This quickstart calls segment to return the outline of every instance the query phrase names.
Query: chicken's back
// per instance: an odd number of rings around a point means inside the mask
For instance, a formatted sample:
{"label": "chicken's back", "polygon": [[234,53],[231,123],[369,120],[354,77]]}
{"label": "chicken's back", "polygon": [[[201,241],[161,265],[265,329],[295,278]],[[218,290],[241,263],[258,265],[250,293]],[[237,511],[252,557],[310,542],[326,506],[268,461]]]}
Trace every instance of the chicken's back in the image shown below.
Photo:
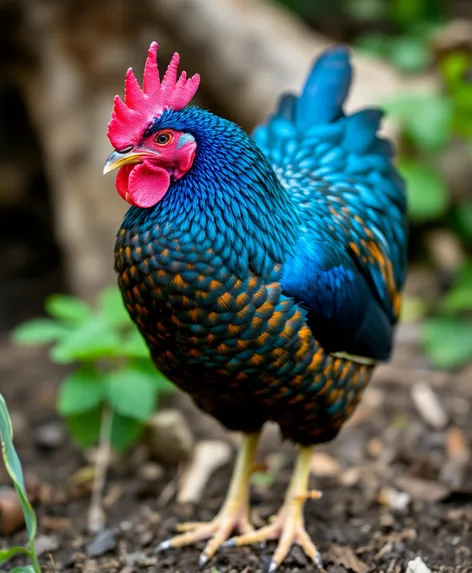
{"label": "chicken's back", "polygon": [[[406,253],[407,231],[405,185],[393,164],[394,150],[392,144],[377,134],[383,113],[375,108],[364,109],[350,115],[344,115],[343,106],[353,79],[348,50],[342,46],[328,51],[317,60],[299,97],[289,94],[283,95],[275,114],[254,132],[254,139],[264,151],[283,185],[288,189],[304,223],[298,254],[291,264],[286,265],[285,292],[294,296],[312,312],[311,325],[315,334],[328,350],[343,351],[376,359],[387,359],[390,353],[393,328],[399,318],[400,294],[406,278]],[[371,312],[359,314],[354,308],[371,305]]]}

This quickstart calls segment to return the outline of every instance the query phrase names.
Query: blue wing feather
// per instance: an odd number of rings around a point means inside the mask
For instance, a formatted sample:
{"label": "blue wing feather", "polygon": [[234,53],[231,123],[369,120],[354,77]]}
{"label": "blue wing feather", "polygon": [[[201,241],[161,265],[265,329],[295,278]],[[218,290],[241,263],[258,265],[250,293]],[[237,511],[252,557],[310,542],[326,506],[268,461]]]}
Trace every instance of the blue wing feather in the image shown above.
{"label": "blue wing feather", "polygon": [[348,94],[352,76],[348,48],[336,47],[323,54],[315,63],[300,96],[285,93],[280,99],[277,111],[265,125],[257,127],[253,136],[268,158],[282,183],[289,191],[303,221],[299,243],[294,257],[285,263],[282,286],[286,294],[295,298],[308,312],[308,321],[317,339],[329,352],[342,351],[381,360],[388,358],[394,325],[398,319],[399,297],[406,276],[406,202],[404,182],[392,164],[393,146],[377,134],[383,114],[381,110],[373,108],[364,109],[350,115],[344,115],[343,104]]}

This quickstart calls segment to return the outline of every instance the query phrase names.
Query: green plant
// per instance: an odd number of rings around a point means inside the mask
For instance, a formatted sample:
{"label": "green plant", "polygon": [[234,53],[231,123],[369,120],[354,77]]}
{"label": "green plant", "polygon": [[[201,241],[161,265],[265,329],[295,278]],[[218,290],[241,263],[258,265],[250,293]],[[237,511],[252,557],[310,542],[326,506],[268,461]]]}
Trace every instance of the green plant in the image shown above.
{"label": "green plant", "polygon": [[435,366],[441,368],[452,368],[463,365],[472,359],[472,260],[468,260],[459,270],[452,286],[446,294],[436,314],[426,320],[423,329],[423,339],[425,348]]}
{"label": "green plant", "polygon": [[32,565],[17,567],[11,570],[11,573],[40,573],[41,571],[35,551],[35,547],[34,543],[37,527],[37,523],[35,513],[28,499],[25,486],[21,464],[13,443],[13,435],[12,426],[6,403],[2,395],[0,393],[0,437],[2,449],[2,457],[7,471],[12,481],[19,498],[23,512],[28,535],[28,546],[15,546],[8,549],[0,550],[0,566],[14,556],[19,554],[23,554],[29,557],[32,561]]}
{"label": "green plant", "polygon": [[404,73],[415,73],[423,71],[431,65],[433,60],[430,48],[431,36],[442,22],[443,18],[440,2],[436,0],[393,0],[389,3],[382,0],[345,0],[345,7],[348,13],[356,20],[377,22],[381,20],[388,25],[389,33],[385,33],[385,24],[379,32],[375,28],[360,36],[355,42],[355,46],[364,51],[387,60]]}
{"label": "green plant", "polygon": [[149,357],[149,351],[142,337],[130,319],[117,288],[106,288],[99,296],[98,309],[93,309],[80,298],[56,293],[45,300],[45,308],[50,317],[31,320],[17,327],[13,334],[14,340],[22,344],[51,344],[50,355],[53,361],[60,364],[70,364],[74,367],[61,384],[57,404],[58,411],[64,418],[74,440],[83,448],[96,444],[100,436],[100,430],[105,410],[111,414],[109,441],[115,450],[122,451],[129,447],[140,435],[147,420],[157,408],[159,396],[173,390],[172,385],[155,367]]}

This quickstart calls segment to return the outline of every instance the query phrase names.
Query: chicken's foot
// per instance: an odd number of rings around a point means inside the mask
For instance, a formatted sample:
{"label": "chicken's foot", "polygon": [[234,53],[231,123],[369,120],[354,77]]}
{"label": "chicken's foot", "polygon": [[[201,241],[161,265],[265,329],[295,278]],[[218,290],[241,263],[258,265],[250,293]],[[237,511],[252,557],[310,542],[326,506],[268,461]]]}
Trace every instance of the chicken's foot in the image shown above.
{"label": "chicken's foot", "polygon": [[200,557],[200,566],[204,565],[209,559],[213,557],[218,548],[226,541],[233,531],[246,535],[253,531],[249,518],[249,488],[259,436],[258,434],[245,434],[238,455],[230,484],[225,501],[219,512],[211,522],[189,522],[178,525],[176,530],[183,533],[163,542],[155,548],[159,552],[171,548],[177,548],[193,544],[206,539],[210,539]]}
{"label": "chicken's foot", "polygon": [[321,497],[321,492],[307,490],[312,447],[300,447],[291,481],[282,507],[278,514],[272,519],[270,524],[256,531],[246,533],[231,539],[224,544],[225,547],[246,545],[278,539],[278,544],[269,566],[268,573],[274,573],[287,556],[293,544],[297,544],[302,547],[307,556],[322,570],[322,564],[321,555],[305,530],[303,514],[304,503],[308,499],[317,499]]}

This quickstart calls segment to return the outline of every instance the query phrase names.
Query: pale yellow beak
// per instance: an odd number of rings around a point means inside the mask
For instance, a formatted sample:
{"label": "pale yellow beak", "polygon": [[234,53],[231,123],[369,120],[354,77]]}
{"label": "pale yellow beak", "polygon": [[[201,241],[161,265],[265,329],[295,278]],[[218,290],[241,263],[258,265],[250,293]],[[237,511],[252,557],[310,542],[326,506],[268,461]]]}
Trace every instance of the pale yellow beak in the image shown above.
{"label": "pale yellow beak", "polygon": [[131,164],[136,164],[141,163],[144,157],[149,156],[149,152],[140,152],[131,150],[131,151],[122,153],[115,150],[111,153],[106,162],[103,171],[103,175],[124,165]]}

